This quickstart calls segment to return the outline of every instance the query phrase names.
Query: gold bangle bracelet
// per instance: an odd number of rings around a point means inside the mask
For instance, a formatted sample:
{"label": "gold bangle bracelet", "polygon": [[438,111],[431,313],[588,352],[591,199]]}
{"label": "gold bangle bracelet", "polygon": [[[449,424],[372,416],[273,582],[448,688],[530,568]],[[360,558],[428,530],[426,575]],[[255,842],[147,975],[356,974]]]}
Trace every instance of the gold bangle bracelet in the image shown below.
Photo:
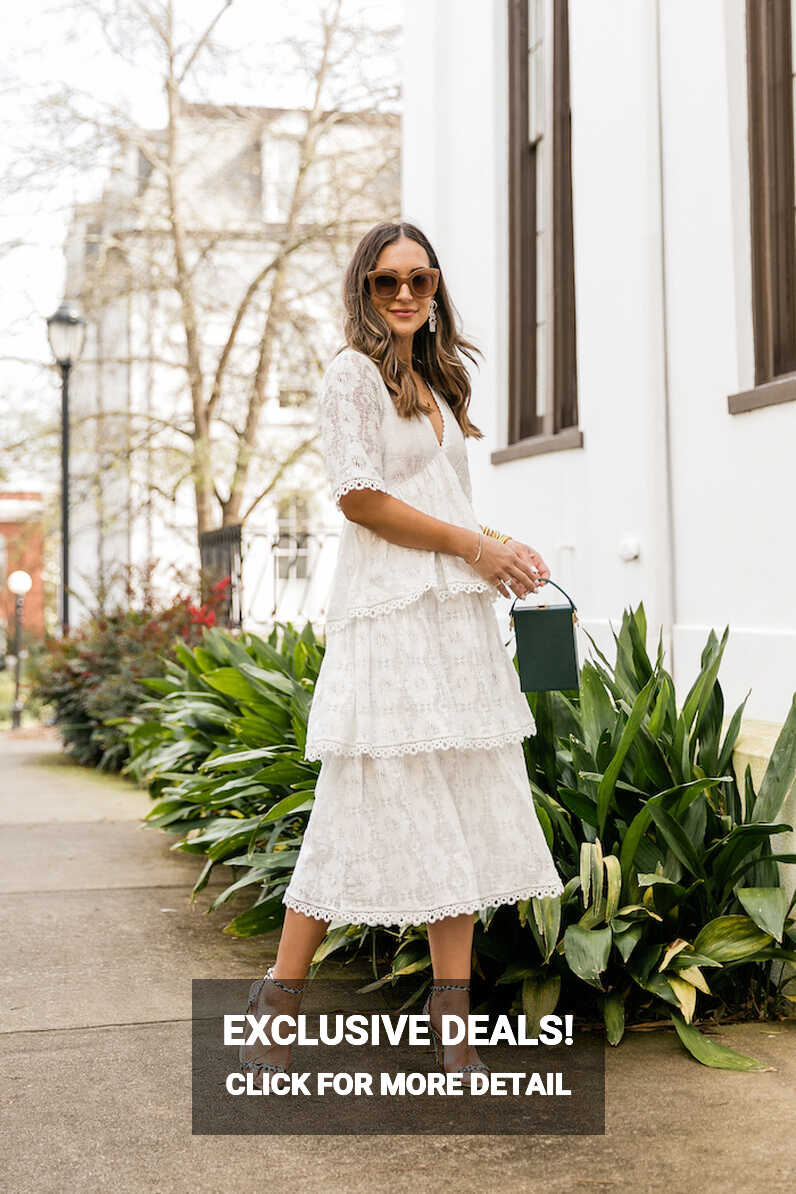
{"label": "gold bangle bracelet", "polygon": [[509,541],[511,537],[500,532],[483,524],[479,524],[483,533],[491,537],[495,538],[504,543]]}

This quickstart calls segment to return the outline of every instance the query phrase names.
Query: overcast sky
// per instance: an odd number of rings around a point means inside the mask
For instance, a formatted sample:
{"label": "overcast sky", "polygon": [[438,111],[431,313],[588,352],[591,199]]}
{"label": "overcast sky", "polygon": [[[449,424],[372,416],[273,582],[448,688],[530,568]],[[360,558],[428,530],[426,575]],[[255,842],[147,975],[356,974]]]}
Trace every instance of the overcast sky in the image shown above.
{"label": "overcast sky", "polygon": [[[163,127],[164,102],[159,81],[148,71],[145,47],[125,46],[126,64],[111,53],[95,18],[79,18],[70,0],[7,0],[3,5],[4,56],[0,66],[0,178],[14,161],[26,161],[28,148],[42,135],[30,112],[32,100],[52,91],[58,83],[82,89],[90,106],[92,96],[113,101],[143,127]],[[44,195],[26,191],[17,197],[0,196],[0,246],[19,244],[16,248],[2,250],[0,300],[0,419],[6,402],[52,402],[53,394],[41,394],[41,377],[10,362],[13,357],[49,358],[44,320],[61,302],[64,276],[63,243],[71,204],[96,197],[102,186],[103,164],[98,162],[94,171],[64,172]],[[201,95],[186,91],[187,98],[245,104],[304,106],[309,100],[299,79],[291,78],[279,64],[270,61],[269,46],[284,36],[310,36],[323,0],[234,0],[217,25],[216,38],[232,51],[219,78],[208,69],[200,79]],[[403,5],[395,0],[345,0],[344,12],[377,28],[400,23]],[[177,21],[190,19],[190,30],[201,30],[220,7],[219,0],[176,0]],[[94,0],[99,7],[110,0]]]}

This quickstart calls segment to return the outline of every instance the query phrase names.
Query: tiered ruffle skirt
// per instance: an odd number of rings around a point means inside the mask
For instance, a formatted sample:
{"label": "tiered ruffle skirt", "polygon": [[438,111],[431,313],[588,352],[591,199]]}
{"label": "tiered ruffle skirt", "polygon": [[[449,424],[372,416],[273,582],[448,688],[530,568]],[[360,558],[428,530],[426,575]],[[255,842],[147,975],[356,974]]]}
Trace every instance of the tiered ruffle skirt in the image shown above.
{"label": "tiered ruffle skirt", "polygon": [[432,588],[406,606],[375,617],[353,617],[330,630],[310,712],[305,756],[322,760],[314,800],[298,859],[282,901],[299,913],[338,923],[396,926],[427,923],[536,896],[557,896],[564,889],[535,810],[521,741],[535,732],[533,717],[497,623],[490,592],[441,595]]}

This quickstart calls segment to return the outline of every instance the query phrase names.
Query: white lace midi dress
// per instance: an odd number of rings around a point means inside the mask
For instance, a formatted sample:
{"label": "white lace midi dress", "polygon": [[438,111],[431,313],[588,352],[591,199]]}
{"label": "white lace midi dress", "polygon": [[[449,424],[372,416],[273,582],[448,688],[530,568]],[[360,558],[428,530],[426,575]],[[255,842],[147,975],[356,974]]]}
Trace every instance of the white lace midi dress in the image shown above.
{"label": "white lace midi dress", "polygon": [[[499,593],[466,562],[450,554],[395,545],[362,525],[345,520],[327,604],[326,646],[309,714],[304,757],[321,762],[312,809],[283,903],[305,915],[337,923],[397,926],[426,923],[531,897],[558,895],[564,890],[533,804],[521,741],[535,732],[535,723],[492,607]],[[334,503],[352,489],[371,488],[387,492],[434,517],[478,531],[479,523],[472,507],[466,440],[446,400],[434,394],[445,427],[441,444],[428,415],[406,420],[398,414],[377,365],[364,354],[346,347],[330,363],[321,382],[318,409],[322,449]]]}

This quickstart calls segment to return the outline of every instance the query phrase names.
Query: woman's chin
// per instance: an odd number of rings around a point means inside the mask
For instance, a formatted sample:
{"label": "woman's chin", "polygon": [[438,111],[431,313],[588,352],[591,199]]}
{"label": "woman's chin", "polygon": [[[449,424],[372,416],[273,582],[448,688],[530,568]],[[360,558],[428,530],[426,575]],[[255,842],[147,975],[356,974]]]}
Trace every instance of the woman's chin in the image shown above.
{"label": "woman's chin", "polygon": [[417,329],[417,325],[411,320],[398,320],[390,319],[389,323],[394,333],[400,336],[414,333]]}

